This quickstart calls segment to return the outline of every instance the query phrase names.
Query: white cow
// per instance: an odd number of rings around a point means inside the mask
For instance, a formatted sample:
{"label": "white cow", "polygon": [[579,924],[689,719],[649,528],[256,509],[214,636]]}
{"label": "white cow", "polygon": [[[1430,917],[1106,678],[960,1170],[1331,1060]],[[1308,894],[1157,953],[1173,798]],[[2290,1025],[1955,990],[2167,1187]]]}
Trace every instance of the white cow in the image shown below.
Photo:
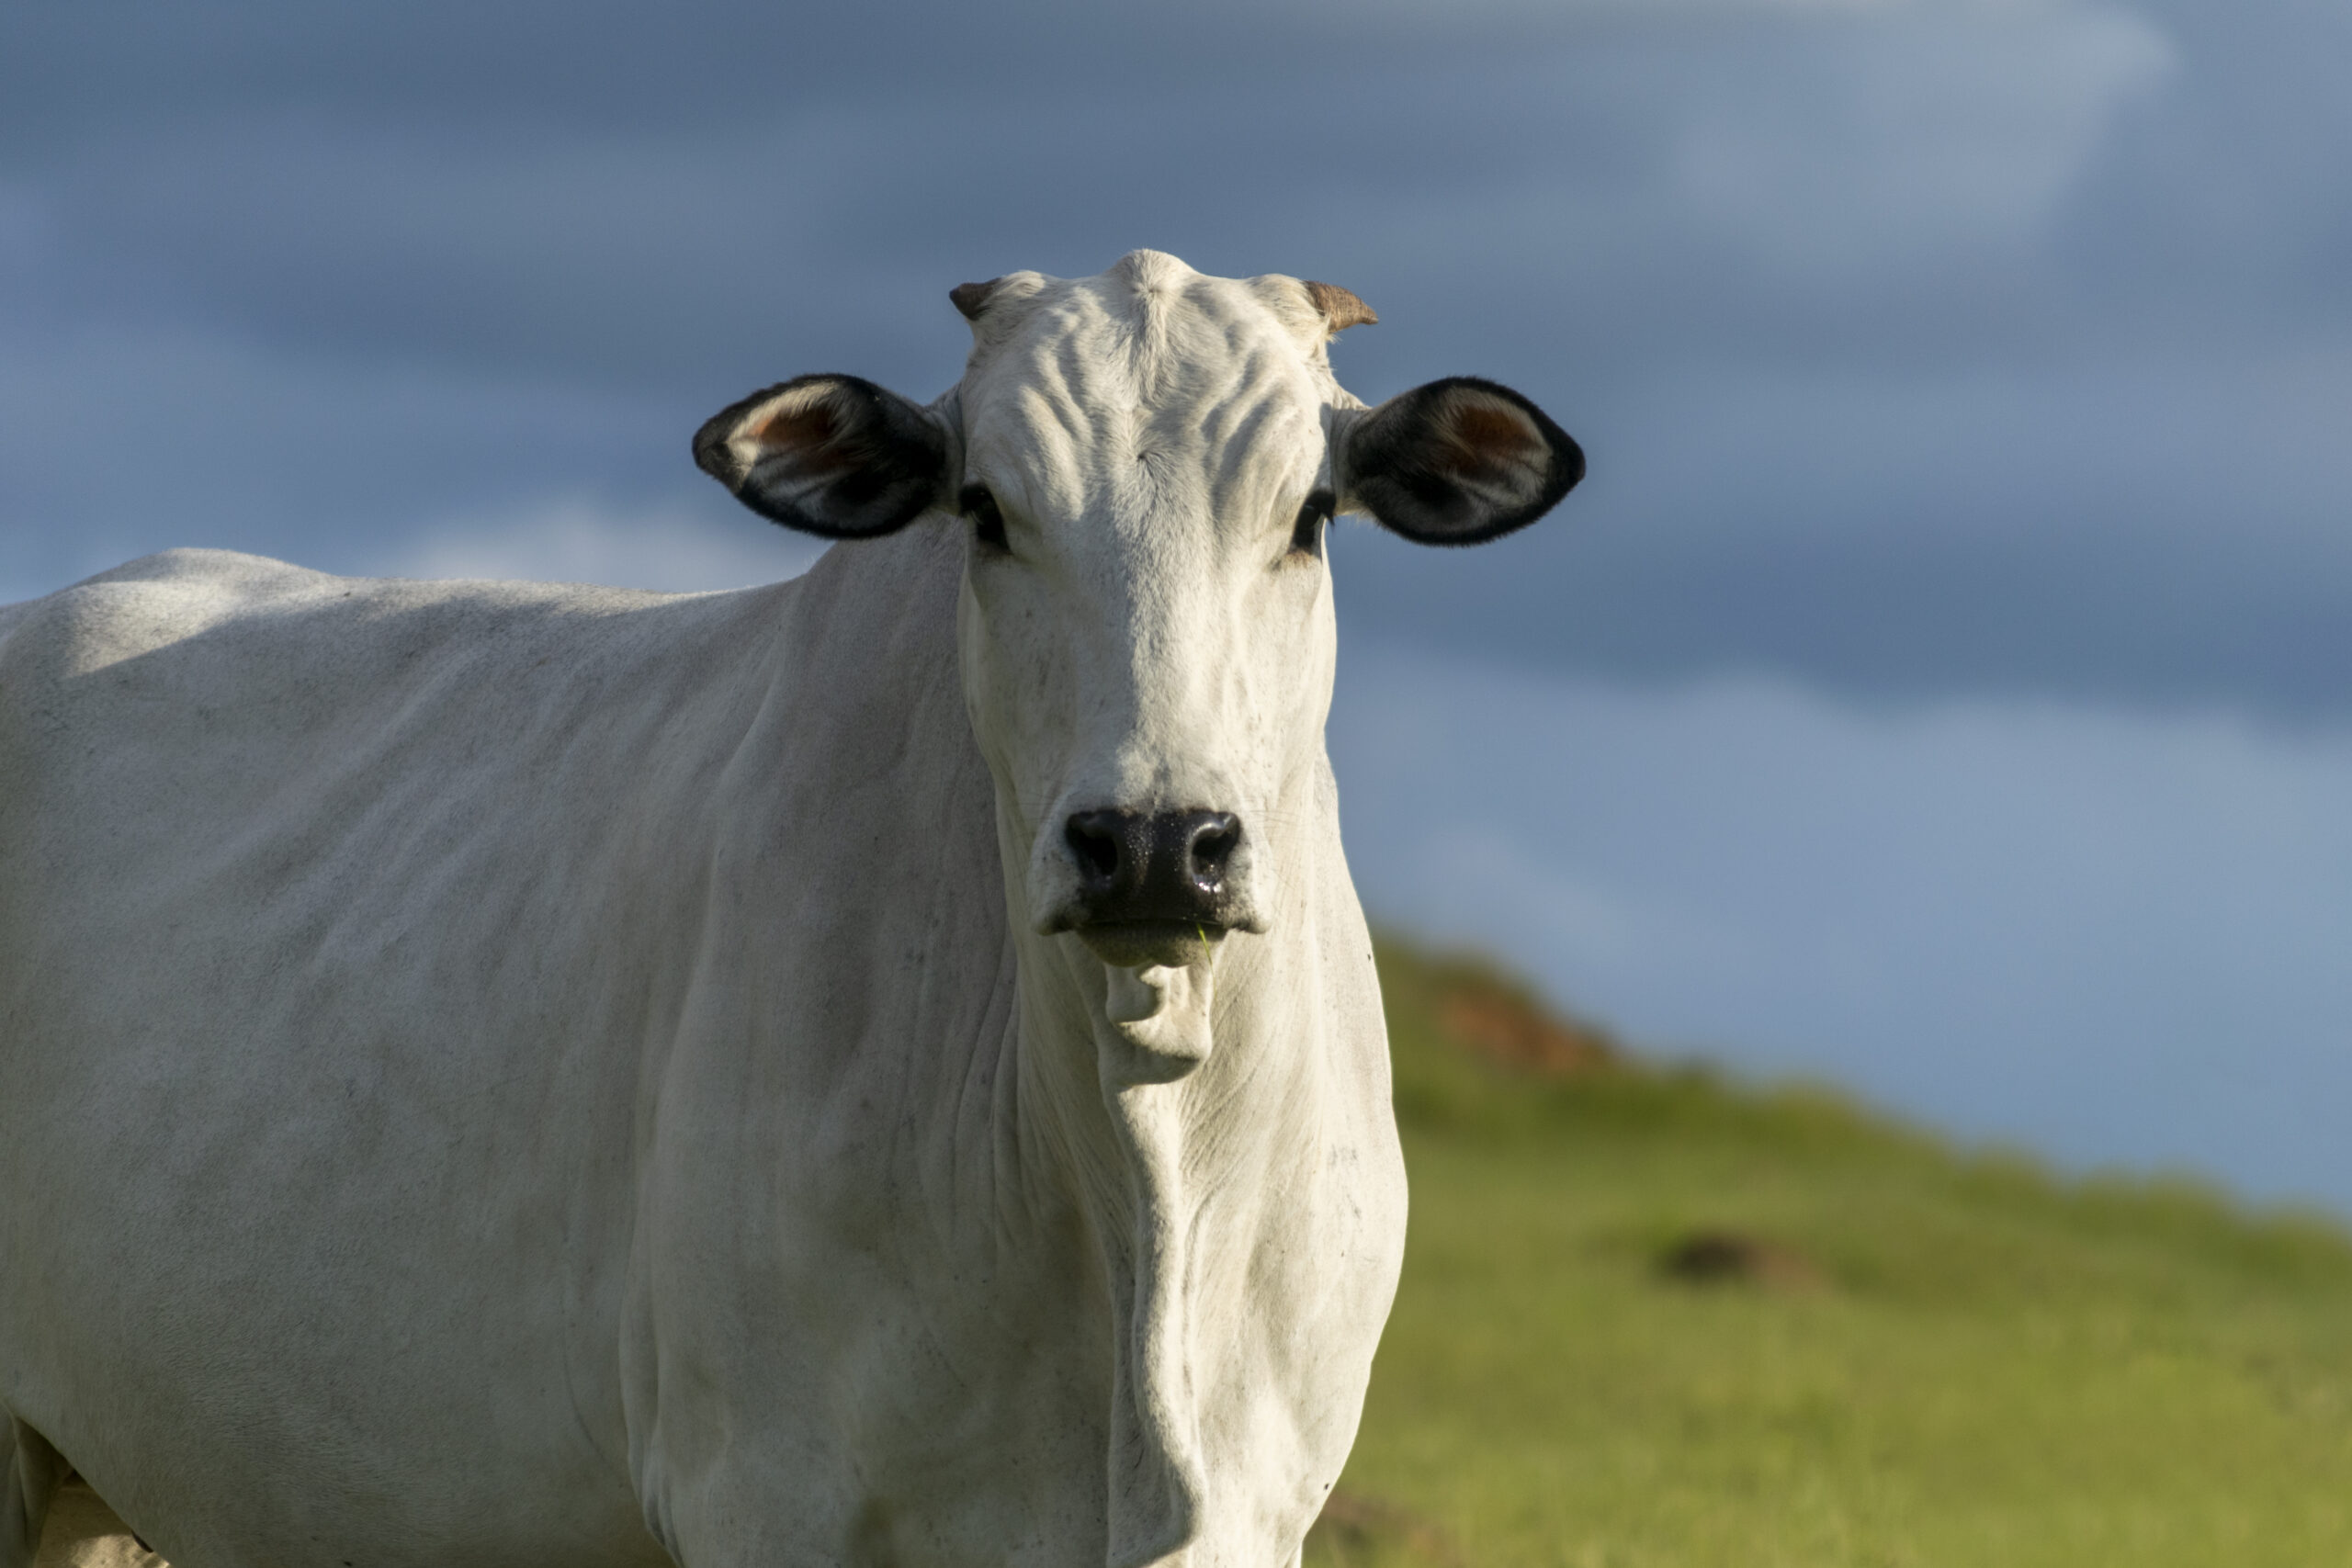
{"label": "white cow", "polygon": [[0,1568],[24,1568],[64,1461],[180,1568],[1031,1564],[1273,1567],[1291,1560],[1345,1460],[1400,1259],[1406,1202],[1370,943],[1342,858],[1323,734],[1335,651],[1325,523],[1352,508],[1416,540],[1468,544],[1532,521],[1581,473],[1574,443],[1517,393],[1475,379],[1435,382],[1367,411],[1329,375],[1329,334],[1371,314],[1346,291],[1277,276],[1224,281],[1141,251],[1094,279],[1015,275],[954,292],[976,341],[961,383],[926,409],[847,376],[804,377],[744,400],[704,427],[695,456],[755,511],[845,544],[803,579],[740,592],[668,596],[576,587],[343,580],[238,554],[175,550],[0,614]]}

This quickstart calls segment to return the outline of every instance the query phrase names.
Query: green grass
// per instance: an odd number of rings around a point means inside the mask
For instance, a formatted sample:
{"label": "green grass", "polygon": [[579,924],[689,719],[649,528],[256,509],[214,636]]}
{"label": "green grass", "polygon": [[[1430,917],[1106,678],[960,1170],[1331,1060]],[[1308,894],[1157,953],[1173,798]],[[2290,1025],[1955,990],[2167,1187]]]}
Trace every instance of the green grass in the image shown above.
{"label": "green grass", "polygon": [[[2318,1218],[2250,1213],[2188,1182],[2060,1181],[2020,1157],[1966,1154],[1815,1089],[1753,1089],[1703,1073],[1634,1063],[1546,1076],[1495,1066],[1461,1043],[1461,998],[1494,1014],[1531,1007],[1524,993],[1476,965],[1431,960],[1391,942],[1381,953],[1414,1207],[1405,1273],[1339,1504],[1310,1540],[1308,1562],[1336,1568],[1408,1563],[1611,1565],[2223,1565],[2352,1563],[2352,1239]],[[1692,1283],[1660,1267],[1676,1243],[1700,1232],[1747,1237],[1775,1261],[1759,1275]]]}

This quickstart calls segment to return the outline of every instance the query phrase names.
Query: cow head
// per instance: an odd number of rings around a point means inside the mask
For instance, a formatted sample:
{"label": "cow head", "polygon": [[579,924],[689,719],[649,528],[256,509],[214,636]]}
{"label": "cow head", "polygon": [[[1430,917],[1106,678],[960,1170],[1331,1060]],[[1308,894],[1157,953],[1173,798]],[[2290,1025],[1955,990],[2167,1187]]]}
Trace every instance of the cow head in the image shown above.
{"label": "cow head", "polygon": [[1480,543],[1535,521],[1581,478],[1582,453],[1548,417],[1515,391],[1471,378],[1434,381],[1369,410],[1333,380],[1325,349],[1336,330],[1375,318],[1347,290],[1286,277],[1209,278],[1160,253],[1136,252],[1099,277],[1066,281],[1023,272],[952,291],[976,341],[959,386],[926,409],[850,376],[809,375],[752,395],[711,419],[695,439],[695,460],[752,509],[786,526],[833,538],[871,538],[923,520],[965,529],[968,553],[959,624],[963,679],[975,735],[995,778],[1014,913],[1040,933],[1073,932],[1113,968],[1185,964],[1227,931],[1265,931],[1284,906],[1285,849],[1313,805],[1336,647],[1325,531],[1334,513],[1361,511],[1404,537],[1439,546]]}

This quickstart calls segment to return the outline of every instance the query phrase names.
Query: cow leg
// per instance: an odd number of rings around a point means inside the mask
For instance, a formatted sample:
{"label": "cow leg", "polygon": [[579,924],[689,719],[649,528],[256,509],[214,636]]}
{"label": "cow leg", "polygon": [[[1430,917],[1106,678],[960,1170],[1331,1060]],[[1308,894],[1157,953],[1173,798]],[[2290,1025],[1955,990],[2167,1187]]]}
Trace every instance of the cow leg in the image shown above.
{"label": "cow leg", "polygon": [[0,1568],[30,1568],[36,1558],[50,1503],[64,1472],[63,1461],[44,1438],[25,1424],[0,1413]]}

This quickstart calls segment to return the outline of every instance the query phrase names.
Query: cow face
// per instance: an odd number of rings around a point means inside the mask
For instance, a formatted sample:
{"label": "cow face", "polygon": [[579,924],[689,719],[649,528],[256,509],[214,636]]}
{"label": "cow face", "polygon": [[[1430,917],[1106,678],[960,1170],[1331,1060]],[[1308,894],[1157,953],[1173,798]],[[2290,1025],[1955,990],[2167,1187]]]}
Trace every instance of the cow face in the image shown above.
{"label": "cow face", "polygon": [[808,376],[745,399],[707,423],[695,440],[696,460],[756,511],[786,525],[836,538],[874,537],[931,514],[965,529],[969,548],[959,624],[963,679],[975,735],[993,773],[1017,910],[1040,933],[1072,931],[1114,967],[1182,964],[1228,931],[1267,931],[1286,904],[1283,879],[1315,802],[1336,647],[1325,533],[1334,512],[1365,511],[1388,528],[1427,544],[1475,544],[1533,522],[1581,477],[1582,454],[1560,429],[1518,393],[1473,378],[1440,380],[1368,410],[1333,381],[1325,349],[1335,330],[1374,317],[1347,291],[1281,276],[1211,279],[1159,253],[1136,252],[1100,277],[1069,282],[1025,272],[954,291],[976,340],[960,386],[927,410],[851,377]]}

